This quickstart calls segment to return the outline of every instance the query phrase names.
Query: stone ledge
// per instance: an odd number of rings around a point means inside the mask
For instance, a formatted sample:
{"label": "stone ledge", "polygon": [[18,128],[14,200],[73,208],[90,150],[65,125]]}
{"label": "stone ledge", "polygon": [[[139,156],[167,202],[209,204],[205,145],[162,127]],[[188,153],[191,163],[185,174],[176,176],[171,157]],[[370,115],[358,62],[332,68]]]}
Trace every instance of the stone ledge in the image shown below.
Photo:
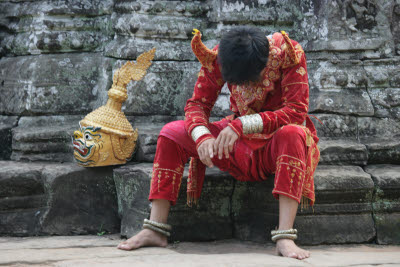
{"label": "stone ledge", "polygon": [[365,167],[365,171],[371,175],[375,183],[375,193],[373,199],[373,214],[377,231],[377,242],[380,244],[400,244],[400,176],[400,165],[395,165],[384,164],[380,165],[370,165]]}
{"label": "stone ledge", "polygon": [[117,203],[114,183],[112,177],[112,167],[85,169],[74,164],[34,163],[27,163],[8,161],[0,161],[0,235],[15,235],[19,236],[38,235],[60,235],[83,234],[95,234],[103,231],[113,233],[119,232],[120,222],[117,212]]}
{"label": "stone ledge", "polygon": [[368,160],[368,153],[366,146],[360,143],[355,140],[343,139],[342,140],[338,139],[333,140],[325,139],[321,139],[318,144],[320,148],[320,164],[345,165],[366,165]]}
{"label": "stone ledge", "polygon": [[[230,200],[233,188],[233,180],[229,174],[223,173],[214,169],[209,169],[206,174],[207,176],[203,186],[202,196],[197,207],[190,208],[186,206],[186,189],[187,171],[185,171],[178,199],[177,204],[171,208],[169,222],[174,226],[171,240],[209,240],[230,238],[232,235],[232,226],[230,216]],[[152,163],[142,163],[140,164],[131,164],[118,168],[114,170],[114,178],[117,190],[119,210],[122,219],[121,224],[121,235],[130,237],[141,230],[144,218],[148,218],[150,213],[150,203],[148,200],[152,167]]]}
{"label": "stone ledge", "polygon": [[12,128],[16,126],[18,121],[18,117],[16,116],[1,116],[0,114],[0,160],[9,160],[12,152],[12,131],[11,133]]}
{"label": "stone ledge", "polygon": [[[198,206],[191,209],[186,206],[186,198],[184,194],[186,187],[187,172],[185,172],[177,205],[172,207],[169,221],[174,227],[170,240],[208,240],[234,237],[243,240],[249,240],[259,242],[269,242],[269,231],[278,224],[278,203],[271,194],[273,187],[273,176],[265,182],[238,182],[228,174],[215,169],[207,169],[204,189]],[[376,235],[372,213],[371,203],[374,185],[370,176],[357,166],[319,166],[316,172],[315,181],[317,200],[313,209],[299,211],[296,225],[300,232],[308,233],[310,225],[315,233],[311,235],[305,233],[299,241],[303,244],[343,243],[351,242],[355,243],[370,242]],[[114,170],[114,178],[117,188],[119,211],[122,218],[121,227],[121,235],[129,237],[140,231],[144,219],[149,217],[151,207],[148,198],[152,168],[152,163],[141,163],[123,166]],[[327,224],[321,224],[319,220],[325,220]],[[322,234],[329,229],[330,235]],[[348,229],[343,233],[342,228]]]}

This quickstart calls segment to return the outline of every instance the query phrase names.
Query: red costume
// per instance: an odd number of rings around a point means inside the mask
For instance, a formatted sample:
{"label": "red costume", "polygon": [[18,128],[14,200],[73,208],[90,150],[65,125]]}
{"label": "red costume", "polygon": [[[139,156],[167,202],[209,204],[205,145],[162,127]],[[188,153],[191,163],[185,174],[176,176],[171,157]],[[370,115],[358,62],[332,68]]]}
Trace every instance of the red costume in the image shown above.
{"label": "red costume", "polygon": [[[216,138],[225,127],[230,126],[239,136],[228,159],[213,157],[212,162],[223,171],[227,171],[240,181],[261,181],[267,179],[268,175],[275,173],[275,185],[272,193],[276,199],[281,193],[299,202],[307,198],[312,206],[315,200],[313,175],[319,160],[318,139],[315,128],[308,116],[309,90],[305,55],[301,47],[296,41],[290,40],[286,33],[275,33],[269,40],[269,59],[263,73],[264,77],[260,83],[250,86],[228,85],[230,93],[230,109],[235,113],[213,124],[209,122],[210,113],[224,84],[218,63],[218,45],[212,51],[203,45],[200,32],[196,32],[192,42],[192,49],[202,65],[194,90],[193,96],[187,101],[185,109],[185,120],[172,122],[166,125],[160,133],[154,163],[149,199],[169,199],[174,206],[178,195],[185,164],[191,156],[188,183],[188,205],[196,202],[200,195],[205,173],[205,166],[198,158],[197,149],[200,144],[209,138]],[[258,113],[262,119],[262,131],[252,134],[244,134],[242,122],[239,117]],[[211,131],[194,141],[191,136],[193,129],[198,126],[205,126]]]}

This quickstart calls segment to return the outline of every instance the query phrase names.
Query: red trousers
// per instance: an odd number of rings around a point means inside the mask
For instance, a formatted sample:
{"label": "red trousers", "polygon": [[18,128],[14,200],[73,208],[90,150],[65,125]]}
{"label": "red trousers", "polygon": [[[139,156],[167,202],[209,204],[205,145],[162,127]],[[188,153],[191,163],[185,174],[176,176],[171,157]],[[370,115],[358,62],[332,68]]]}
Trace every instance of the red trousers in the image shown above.
{"label": "red trousers", "polygon": [[[261,181],[266,179],[271,174],[275,173],[274,189],[272,193],[277,200],[281,194],[300,202],[302,196],[306,170],[306,160],[307,154],[306,135],[304,127],[296,125],[286,125],[277,130],[274,134],[261,149],[253,150],[240,138],[235,143],[233,150],[230,154],[228,160],[224,157],[220,160],[215,155],[211,162],[223,171],[227,171],[240,181]],[[175,121],[166,125],[160,133],[157,144],[150,189],[149,200],[158,199],[165,199],[170,201],[171,205],[175,205],[177,200],[183,174],[184,167],[190,157],[198,157],[194,142],[184,129],[184,121]],[[210,131],[216,138],[220,131],[227,126],[228,121],[221,121],[210,124]]]}

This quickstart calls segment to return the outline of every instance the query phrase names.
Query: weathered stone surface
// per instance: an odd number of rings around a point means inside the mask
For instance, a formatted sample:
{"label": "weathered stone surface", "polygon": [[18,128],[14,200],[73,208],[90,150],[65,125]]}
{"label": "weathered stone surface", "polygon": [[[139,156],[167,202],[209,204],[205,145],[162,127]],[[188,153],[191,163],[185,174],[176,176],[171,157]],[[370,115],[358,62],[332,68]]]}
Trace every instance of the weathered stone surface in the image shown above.
{"label": "weathered stone surface", "polygon": [[134,161],[145,162],[153,162],[156,150],[158,136],[164,124],[148,125],[135,125],[138,129],[139,137],[138,137],[136,153],[134,157]]}
{"label": "weathered stone surface", "polygon": [[318,137],[328,137],[337,138],[356,139],[357,135],[357,118],[353,116],[346,116],[331,114],[314,114],[322,123],[322,124],[316,119],[311,116],[311,118],[317,130]]}
{"label": "weathered stone surface", "polygon": [[6,53],[16,55],[37,54],[44,53],[86,51],[97,51],[101,50],[104,43],[108,38],[111,28],[109,24],[110,19],[107,15],[111,13],[113,1],[95,1],[83,3],[76,1],[72,1],[61,3],[50,1],[28,1],[26,2],[4,2],[0,3],[0,7],[3,11],[5,15],[0,21],[0,25],[6,29],[10,34],[4,37],[1,43]]}
{"label": "weathered stone surface", "polygon": [[127,13],[129,14],[133,12],[140,14],[164,15],[177,16],[191,16],[200,17],[206,15],[207,11],[212,7],[203,2],[206,1],[194,1],[190,0],[183,3],[179,1],[142,1],[138,2],[134,0],[125,0],[127,1],[116,2],[114,6],[114,11],[122,14]]}
{"label": "weathered stone surface", "polygon": [[38,233],[38,222],[40,218],[38,215],[44,211],[45,204],[44,193],[44,186],[41,180],[40,174],[44,166],[40,164],[18,164],[8,161],[0,161],[0,186],[1,190],[0,195],[0,235],[26,235]]}
{"label": "weathered stone surface", "polygon": [[115,31],[120,35],[133,35],[140,38],[166,38],[186,40],[192,36],[193,28],[205,28],[206,26],[205,21],[201,19],[181,16],[173,16],[175,17],[159,15],[157,16],[149,14],[145,15],[135,13],[136,15],[127,14],[113,15],[112,19]]}
{"label": "weathered stone surface", "polygon": [[400,130],[400,124],[395,120],[388,118],[361,117],[357,119],[357,123],[358,131],[360,137],[377,137],[381,139],[393,139],[397,135]]}
{"label": "weathered stone surface", "polygon": [[371,242],[377,234],[374,227],[374,221],[370,212],[363,214],[330,215],[320,215],[316,216],[312,215],[302,216],[297,216],[295,223],[295,228],[300,229],[298,242],[304,244],[319,244],[358,243]]}
{"label": "weathered stone surface", "polygon": [[[169,221],[174,227],[171,234],[171,240],[208,240],[230,238],[232,237],[232,226],[230,216],[230,198],[232,194],[234,180],[230,175],[211,169],[207,170],[201,198],[197,207],[190,208],[186,206],[186,185],[187,173],[185,172],[180,190],[177,204],[171,208],[171,212],[169,217]],[[130,237],[139,231],[143,224],[143,219],[148,218],[150,210],[150,203],[148,200],[152,168],[152,164],[144,163],[139,164],[127,165],[114,170],[114,179],[116,184],[120,214],[122,219],[121,224],[121,235]]]}
{"label": "weathered stone surface", "polygon": [[5,52],[15,55],[23,55],[47,53],[57,53],[62,52],[64,53],[82,51],[98,52],[102,51],[104,43],[107,41],[108,37],[105,37],[102,33],[98,33],[90,31],[74,32],[64,31],[66,32],[51,33],[47,32],[31,33],[23,33],[6,37],[2,42]]}
{"label": "weathered stone surface", "polygon": [[367,60],[363,62],[364,69],[368,78],[368,88],[373,88],[400,87],[400,76],[397,67],[400,62],[400,59],[397,57],[392,57],[394,58],[375,60]]}
{"label": "weathered stone surface", "polygon": [[[129,97],[125,104],[123,111],[128,115],[170,115],[174,116],[179,115],[184,115],[184,107],[187,99],[191,97],[195,83],[197,79],[197,74],[200,69],[201,65],[195,62],[179,62],[167,61],[165,62],[154,62],[148,71],[147,75],[141,81],[129,84],[127,88]],[[226,95],[219,96],[225,100],[216,103],[211,116],[222,116],[230,114],[229,107],[229,102],[225,103],[228,100]],[[118,66],[122,62],[117,62]]]}
{"label": "weathered stone surface", "polygon": [[71,54],[69,55],[42,55],[35,57],[1,58],[0,63],[0,78],[1,82],[0,91],[2,98],[0,98],[0,112],[8,114],[77,114],[86,113],[104,104],[107,98],[107,92],[111,84],[110,60],[102,58],[99,54]]}
{"label": "weathered stone surface", "polygon": [[81,15],[90,17],[91,16],[99,16],[109,14],[111,13],[111,6],[113,5],[113,1],[107,0],[105,1],[101,0],[97,0],[83,3],[79,1],[74,0],[66,2],[56,2],[50,1],[44,0],[46,1],[2,1],[1,6],[2,9],[6,15],[6,18],[32,16],[38,16],[42,14],[51,15]]}
{"label": "weathered stone surface", "polygon": [[374,115],[374,109],[369,96],[365,89],[358,89],[328,90],[320,90],[314,89],[310,91],[310,103],[309,112],[313,113],[318,112],[324,112],[337,113],[343,115],[349,115],[370,116]]}
{"label": "weathered stone surface", "polygon": [[369,174],[363,171],[362,167],[354,166],[333,166],[319,165],[315,174],[314,180],[316,192],[317,192],[316,197],[318,199],[318,203],[355,203],[370,202],[371,200],[374,184]]}
{"label": "weathered stone surface", "polygon": [[18,119],[16,116],[0,116],[0,160],[9,160],[12,152],[12,136],[11,129],[17,125]]}
{"label": "weathered stone surface", "polygon": [[269,242],[268,234],[274,229],[278,222],[278,203],[271,194],[273,187],[273,182],[274,178],[270,177],[266,182],[242,182],[236,181],[232,198],[232,213],[234,224],[234,237],[243,240],[249,240],[259,242]]}
{"label": "weathered stone surface", "polygon": [[400,164],[400,140],[397,138],[389,138],[371,137],[369,138],[361,138],[361,142],[366,145],[368,152],[368,164]]}
{"label": "weathered stone surface", "polygon": [[335,140],[325,139],[321,139],[318,144],[320,148],[320,160],[319,164],[347,165],[367,165],[368,155],[366,146],[356,141],[352,140],[341,140],[333,139]]}
{"label": "weathered stone surface", "polygon": [[[281,30],[287,31],[292,39],[299,41],[307,54],[310,85],[310,109],[325,125],[316,122],[321,147],[321,161],[316,176],[317,201],[312,215],[310,210],[299,211],[298,228],[316,229],[313,233],[300,236],[300,242],[311,244],[335,242],[368,242],[378,235],[378,242],[393,242],[389,234],[398,225],[399,201],[372,202],[372,196],[380,197],[380,189],[373,193],[371,178],[358,167],[337,165],[387,163],[400,164],[399,122],[399,101],[400,75],[398,70],[400,50],[399,23],[399,1],[297,1],[292,0],[272,1],[111,1],[0,1],[0,99],[0,115],[5,116],[22,116],[18,124],[0,121],[0,158],[10,158],[14,160],[69,161],[73,160],[70,142],[70,135],[84,115],[105,103],[113,71],[123,63],[112,58],[134,60],[140,53],[153,47],[157,49],[155,59],[144,80],[129,85],[129,98],[124,109],[129,119],[139,130],[139,140],[134,160],[151,162],[154,156],[158,132],[165,123],[182,118],[185,102],[191,95],[200,66],[191,51],[190,43],[192,28],[201,29],[206,46],[212,47],[218,43],[223,33],[237,25],[252,24],[268,34]],[[263,190],[272,190],[272,179],[265,183],[251,185],[217,178],[209,187],[217,187],[223,196],[219,201],[207,196],[211,209],[186,210],[183,202],[173,208],[175,223],[182,231],[176,231],[173,236],[179,240],[200,238],[217,238],[236,237],[264,242],[269,229],[277,224],[277,203],[270,194],[263,194]],[[8,183],[6,188],[18,195],[0,198],[2,225],[14,234],[42,233],[41,217],[47,210],[48,193],[33,195],[25,190],[27,185],[47,193],[47,185],[38,182],[45,178],[42,172],[35,181],[24,177],[16,180],[13,191]],[[225,88],[217,101],[212,114],[214,121],[229,114],[229,93]],[[148,215],[148,207],[129,212],[125,220],[140,227],[138,219]],[[151,170],[139,170],[135,172],[145,177],[139,186],[132,182],[127,182],[126,194],[131,194],[130,186],[147,189]],[[195,233],[183,224],[189,212],[203,224],[194,224],[199,230]],[[46,228],[48,233],[68,229],[51,219]],[[58,166],[56,175],[66,178],[81,173],[73,168],[69,172]],[[377,234],[371,228],[372,203],[374,203],[374,217]],[[208,229],[209,216],[214,217],[215,229]],[[126,223],[124,233],[133,233],[133,228]],[[70,232],[83,233],[86,225]],[[396,189],[382,192],[396,196]],[[326,225],[336,230],[326,234]],[[337,225],[348,230],[344,235],[335,233],[343,232]],[[61,199],[54,198],[55,203],[64,203]],[[146,202],[148,197],[137,194]],[[260,207],[261,212],[251,207]],[[25,218],[34,218],[29,223]]]}
{"label": "weathered stone surface", "polygon": [[395,212],[400,212],[400,195],[399,191],[400,187],[400,165],[378,164],[380,165],[370,165],[364,168],[367,173],[370,173],[374,181],[376,187],[374,196],[373,203],[374,212],[386,212],[390,213]]}
{"label": "weathered stone surface", "polygon": [[[344,51],[348,52],[352,51],[357,52],[361,50],[370,50],[374,51],[378,50],[379,56],[389,56],[393,55],[394,49],[390,26],[391,10],[392,1],[365,1],[357,2],[347,1],[343,2],[339,1],[329,1],[325,2],[317,1],[313,1],[313,7],[310,11],[311,15],[306,17],[302,20],[302,32],[306,36],[308,41],[305,46],[306,49],[312,51]],[[314,26],[319,24],[319,27]]]}
{"label": "weathered stone surface", "polygon": [[365,172],[370,173],[375,182],[376,190],[373,201],[373,206],[374,212],[373,214],[377,231],[377,240],[379,244],[400,244],[400,192],[400,165],[393,165],[383,164],[381,165],[370,165],[365,168]]}
{"label": "weathered stone surface", "polygon": [[94,234],[98,232],[107,232],[114,233],[119,231],[120,223],[117,212],[117,202],[114,183],[112,177],[112,167],[85,169],[74,164],[20,163],[9,161],[0,161],[0,234],[24,236],[35,235],[47,235]]}
{"label": "weathered stone surface", "polygon": [[[359,167],[353,166],[329,166],[319,165],[315,174],[316,203],[313,209],[300,210],[296,220],[296,226],[301,234],[298,241],[302,244],[310,244],[356,242],[367,242],[373,239],[375,232],[371,211],[371,204],[374,185],[370,176]],[[234,236],[239,239],[260,242],[267,242],[270,231],[278,224],[278,201],[275,201],[271,193],[273,186],[273,176],[265,182],[257,183],[246,183],[236,182],[232,202],[232,209],[235,227]],[[344,226],[349,230],[342,234],[336,233]],[[335,227],[339,227],[336,231],[332,231]],[[329,230],[329,234],[324,234]],[[354,224],[355,220],[359,223]]]}
{"label": "weathered stone surface", "polygon": [[[367,173],[370,173],[375,183],[379,188],[385,192],[385,195],[390,195],[389,192],[394,192],[400,189],[400,166],[396,165],[383,164],[381,165],[370,165],[364,168]],[[397,194],[393,197],[400,197],[400,194]]]}
{"label": "weathered stone surface", "polygon": [[399,233],[400,225],[400,212],[386,213],[374,212],[374,218],[377,231],[377,243],[382,244],[400,244],[400,231]]}
{"label": "weathered stone surface", "polygon": [[15,197],[21,196],[38,195],[44,194],[44,186],[41,177],[41,172],[45,165],[39,164],[17,163],[10,161],[1,161],[0,180],[1,187],[0,188],[0,198]]}
{"label": "weathered stone surface", "polygon": [[47,203],[48,209],[42,221],[41,228],[41,232],[48,234],[95,234],[103,231],[113,233],[118,232],[120,227],[120,222],[117,212],[117,202],[115,186],[111,167],[91,168],[84,168],[80,167],[75,164],[47,165],[44,169],[42,175],[43,181],[46,185]]}
{"label": "weathered stone surface", "polygon": [[364,70],[362,61],[357,60],[353,60],[339,61],[338,60],[332,61],[323,60],[323,61],[318,60],[318,61],[313,60],[309,62],[308,66],[309,74],[309,80],[311,88],[317,88],[322,91],[335,89],[339,90],[345,88],[350,89],[360,89],[364,88],[368,81],[367,78],[366,71]]}
{"label": "weathered stone surface", "polygon": [[400,88],[387,88],[385,89],[368,89],[368,92],[371,98],[374,108],[376,117],[385,118],[391,118],[399,120],[400,118]]}
{"label": "weathered stone surface", "polygon": [[397,0],[393,3],[393,7],[392,11],[393,11],[391,19],[391,28],[394,41],[396,47],[397,55],[400,55],[400,10],[400,2]]}
{"label": "weathered stone surface", "polygon": [[256,244],[251,242],[244,242],[236,240],[226,240],[206,242],[181,242],[171,243],[165,248],[159,247],[143,248],[130,252],[116,249],[117,245],[125,240],[115,235],[93,236],[81,236],[57,236],[24,238],[14,237],[0,237],[0,265],[5,266],[21,265],[48,266],[49,262],[58,267],[72,266],[76,267],[97,266],[101,267],[110,266],[117,266],[126,267],[134,265],[135,267],[158,266],[172,265],[177,267],[230,266],[296,266],[300,267],[319,266],[331,267],[336,266],[375,266],[386,267],[399,265],[399,260],[400,246],[383,246],[374,244],[362,245],[351,244],[343,245],[326,245],[307,247],[311,254],[310,258],[302,260],[276,256],[275,245]]}
{"label": "weathered stone surface", "polygon": [[14,160],[45,161],[50,161],[69,162],[73,161],[73,149],[71,141],[71,137],[74,131],[79,129],[79,121],[84,117],[77,115],[75,116],[47,116],[25,117],[21,117],[18,127],[13,129],[13,153],[10,157]]}
{"label": "weathered stone surface", "polygon": [[105,55],[111,57],[122,59],[126,59],[133,60],[137,58],[143,51],[146,51],[155,46],[156,51],[154,60],[160,60],[164,61],[169,60],[175,60],[180,61],[189,60],[193,61],[195,58],[190,45],[190,40],[168,40],[160,39],[162,40],[143,39],[137,38],[130,36],[123,36],[117,35],[105,48]]}
{"label": "weathered stone surface", "polygon": [[39,222],[41,215],[45,211],[46,201],[44,185],[41,178],[41,172],[44,167],[43,164],[29,164],[21,163],[17,164],[9,161],[0,161],[0,186],[1,190],[0,195],[0,235],[33,235],[39,232]]}

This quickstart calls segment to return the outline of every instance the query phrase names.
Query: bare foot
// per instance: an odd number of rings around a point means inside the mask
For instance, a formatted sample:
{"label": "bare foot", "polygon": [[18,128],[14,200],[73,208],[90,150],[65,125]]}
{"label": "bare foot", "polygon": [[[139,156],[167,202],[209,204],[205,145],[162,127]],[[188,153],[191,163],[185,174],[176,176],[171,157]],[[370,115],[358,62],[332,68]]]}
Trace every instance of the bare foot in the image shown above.
{"label": "bare foot", "polygon": [[147,246],[153,246],[166,247],[168,243],[167,241],[167,237],[159,233],[149,229],[143,229],[143,230],[139,232],[139,233],[125,241],[121,242],[117,247],[118,249],[127,250],[131,250]]}
{"label": "bare foot", "polygon": [[303,259],[310,257],[310,252],[302,249],[297,246],[294,242],[293,240],[287,239],[279,239],[281,240],[277,240],[276,248],[277,254],[286,257],[294,258],[302,260]]}

